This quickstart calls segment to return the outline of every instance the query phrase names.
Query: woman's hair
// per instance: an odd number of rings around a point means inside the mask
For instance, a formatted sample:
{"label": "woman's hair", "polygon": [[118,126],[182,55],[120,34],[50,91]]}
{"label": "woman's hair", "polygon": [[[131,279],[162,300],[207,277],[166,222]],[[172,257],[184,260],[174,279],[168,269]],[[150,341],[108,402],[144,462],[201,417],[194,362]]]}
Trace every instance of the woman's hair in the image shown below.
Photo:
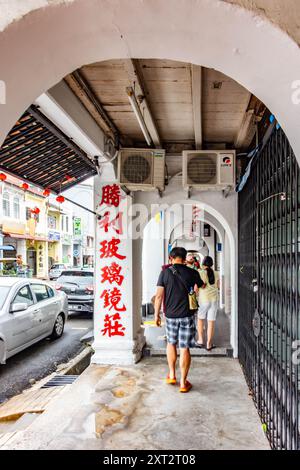
{"label": "woman's hair", "polygon": [[206,269],[207,273],[210,286],[211,284],[212,286],[215,282],[215,277],[214,272],[212,268],[213,264],[213,260],[210,256],[206,256],[204,259],[202,264],[208,269]]}

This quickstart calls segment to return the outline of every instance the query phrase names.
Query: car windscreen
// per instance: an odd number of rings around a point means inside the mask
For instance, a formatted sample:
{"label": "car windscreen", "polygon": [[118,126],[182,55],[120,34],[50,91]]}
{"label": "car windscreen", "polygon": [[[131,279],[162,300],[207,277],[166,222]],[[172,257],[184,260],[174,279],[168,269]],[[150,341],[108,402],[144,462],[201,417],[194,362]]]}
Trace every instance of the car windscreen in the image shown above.
{"label": "car windscreen", "polygon": [[69,276],[63,275],[58,278],[57,282],[61,284],[68,283],[72,283],[84,285],[89,284],[93,285],[93,278],[91,275],[82,277],[76,276]]}
{"label": "car windscreen", "polygon": [[61,276],[66,276],[83,277],[93,277],[93,273],[90,271],[78,271],[64,270]]}
{"label": "car windscreen", "polygon": [[7,297],[8,293],[10,289],[10,287],[4,286],[0,286],[0,309],[2,308]]}

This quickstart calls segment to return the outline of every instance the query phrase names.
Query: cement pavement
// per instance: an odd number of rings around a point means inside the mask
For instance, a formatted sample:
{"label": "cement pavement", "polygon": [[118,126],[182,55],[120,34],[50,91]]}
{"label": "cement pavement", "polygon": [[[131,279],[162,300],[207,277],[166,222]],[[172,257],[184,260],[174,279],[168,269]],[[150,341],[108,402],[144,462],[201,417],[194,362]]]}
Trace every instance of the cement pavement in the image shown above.
{"label": "cement pavement", "polygon": [[163,379],[167,371],[165,358],[145,358],[138,365],[127,367],[119,367],[90,365],[70,388],[61,394],[48,407],[46,412],[38,417],[26,430],[18,432],[2,449],[119,449],[176,450],[269,449],[258,415],[250,396],[238,361],[230,358],[203,358],[194,358],[190,378],[194,388],[187,394],[180,394],[177,386],[166,385]]}

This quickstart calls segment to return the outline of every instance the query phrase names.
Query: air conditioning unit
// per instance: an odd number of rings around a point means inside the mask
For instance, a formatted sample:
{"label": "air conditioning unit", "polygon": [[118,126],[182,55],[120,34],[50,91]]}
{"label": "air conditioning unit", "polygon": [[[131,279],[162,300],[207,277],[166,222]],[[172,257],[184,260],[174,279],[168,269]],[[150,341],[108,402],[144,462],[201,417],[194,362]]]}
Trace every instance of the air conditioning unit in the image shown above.
{"label": "air conditioning unit", "polygon": [[192,188],[203,190],[220,190],[234,187],[236,183],[236,174],[235,151],[233,150],[199,150],[195,151],[183,151],[183,185],[185,189]]}
{"label": "air conditioning unit", "polygon": [[137,149],[125,148],[119,151],[118,160],[118,180],[120,185],[125,186],[131,191],[146,190],[157,190],[162,191],[164,190],[165,176],[165,151],[161,149],[150,150],[148,149]]}

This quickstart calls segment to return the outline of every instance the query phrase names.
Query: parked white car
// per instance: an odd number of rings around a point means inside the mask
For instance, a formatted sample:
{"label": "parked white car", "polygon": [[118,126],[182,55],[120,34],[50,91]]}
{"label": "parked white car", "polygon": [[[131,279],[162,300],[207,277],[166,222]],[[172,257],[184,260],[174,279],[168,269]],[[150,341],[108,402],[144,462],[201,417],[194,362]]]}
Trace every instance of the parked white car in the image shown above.
{"label": "parked white car", "polygon": [[47,337],[56,339],[62,336],[65,322],[68,316],[68,302],[66,294],[55,290],[48,284],[43,281],[30,279],[23,279],[12,277],[0,277],[0,364],[4,364],[7,359],[35,343]]}
{"label": "parked white car", "polygon": [[49,279],[51,280],[55,280],[62,274],[63,270],[67,269],[65,264],[55,264],[53,265],[52,265],[49,271]]}

